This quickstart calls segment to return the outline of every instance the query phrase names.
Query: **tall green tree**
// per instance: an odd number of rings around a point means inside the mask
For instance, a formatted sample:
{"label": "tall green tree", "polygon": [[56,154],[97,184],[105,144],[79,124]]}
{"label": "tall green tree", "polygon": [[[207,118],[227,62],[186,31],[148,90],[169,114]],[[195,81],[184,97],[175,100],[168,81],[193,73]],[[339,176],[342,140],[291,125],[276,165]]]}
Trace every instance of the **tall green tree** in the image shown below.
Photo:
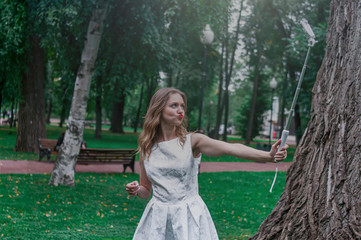
{"label": "tall green tree", "polygon": [[[46,19],[47,33],[43,40],[44,44],[47,48],[48,54],[47,54],[50,65],[49,79],[47,87],[52,94],[48,96],[52,101],[54,106],[54,114],[60,117],[59,127],[62,127],[68,115],[70,107],[76,75],[80,64],[81,50],[85,40],[84,37],[86,30],[83,26],[89,22],[92,5],[92,1],[82,1],[78,1],[64,2],[48,1],[45,9],[42,13]],[[50,111],[48,115],[52,114]]]}
{"label": "tall green tree", "polygon": [[[152,68],[153,73],[159,71],[158,61],[157,60],[158,53],[155,42],[159,44],[159,39],[155,38],[159,35],[159,26],[157,17],[154,13],[154,4],[158,2],[128,1],[114,1],[111,6],[111,10],[105,26],[104,37],[105,41],[100,50],[100,55],[96,65],[99,78],[103,92],[108,93],[106,97],[101,98],[103,102],[97,105],[97,110],[98,114],[102,112],[101,107],[103,105],[110,106],[107,110],[111,123],[111,131],[121,133],[123,132],[124,117],[126,98],[149,73],[147,70]],[[99,92],[97,96],[100,100]]]}
{"label": "tall green tree", "polygon": [[12,111],[9,107],[19,101],[20,95],[20,83],[25,62],[26,39],[27,13],[27,5],[22,1],[0,1],[0,42],[2,43],[0,46],[0,110],[6,109]]}
{"label": "tall green tree", "polygon": [[21,94],[22,98],[19,102],[18,126],[17,139],[15,149],[15,151],[30,152],[38,152],[38,138],[44,137],[46,136],[45,121],[45,72],[46,60],[45,51],[41,43],[42,36],[43,34],[41,30],[44,26],[44,20],[42,17],[38,17],[41,10],[41,1],[26,1],[26,29],[27,37],[25,45],[26,47],[24,53],[25,64],[26,68],[22,69],[21,88]]}
{"label": "tall green tree", "polygon": [[64,140],[60,148],[49,183],[56,186],[60,185],[73,186],[74,184],[75,167],[80,148],[83,138],[84,121],[87,108],[89,94],[92,75],[94,70],[94,65],[96,60],[104,26],[104,22],[108,9],[108,5],[100,2],[95,3],[89,24],[83,51],[82,50],[81,63],[78,72],[74,89],[71,111],[68,121],[68,127],[65,133]]}
{"label": "tall green tree", "polygon": [[[246,24],[243,29],[245,49],[246,50],[247,62],[249,66],[249,72],[248,76],[252,76],[251,80],[253,83],[251,101],[248,110],[248,115],[246,127],[246,133],[245,135],[246,143],[249,144],[253,137],[257,134],[257,129],[259,128],[260,120],[259,122],[260,116],[263,113],[265,104],[264,105],[265,98],[261,95],[260,88],[266,84],[266,71],[268,62],[265,56],[270,52],[275,52],[275,48],[274,44],[276,35],[273,33],[277,32],[276,26],[274,23],[272,13],[268,11],[267,4],[268,0],[258,0],[254,1],[249,1],[251,13],[246,20]],[[263,109],[263,111],[258,110]]]}

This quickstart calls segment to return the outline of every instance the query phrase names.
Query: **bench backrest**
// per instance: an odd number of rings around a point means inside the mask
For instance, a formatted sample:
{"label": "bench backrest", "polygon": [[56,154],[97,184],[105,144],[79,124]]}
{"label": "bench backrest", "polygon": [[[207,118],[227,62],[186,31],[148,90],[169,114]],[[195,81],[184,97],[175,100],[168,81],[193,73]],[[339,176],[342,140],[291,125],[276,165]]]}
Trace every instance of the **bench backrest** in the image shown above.
{"label": "bench backrest", "polygon": [[49,149],[53,150],[57,143],[57,140],[53,139],[38,138],[40,139],[38,139],[39,143],[39,148],[44,149],[46,149],[51,148]]}
{"label": "bench backrest", "polygon": [[80,149],[80,152],[78,156],[78,161],[100,161],[104,162],[111,161],[130,161],[128,162],[134,161],[136,152],[136,149],[95,149],[88,148],[84,149]]}

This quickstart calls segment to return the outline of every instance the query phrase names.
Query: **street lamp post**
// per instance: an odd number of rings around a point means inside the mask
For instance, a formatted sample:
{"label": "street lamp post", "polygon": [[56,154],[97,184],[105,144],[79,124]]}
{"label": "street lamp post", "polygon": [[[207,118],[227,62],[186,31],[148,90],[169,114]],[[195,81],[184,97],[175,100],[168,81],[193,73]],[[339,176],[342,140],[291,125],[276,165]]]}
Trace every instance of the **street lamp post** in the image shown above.
{"label": "street lamp post", "polygon": [[271,145],[272,129],[272,124],[273,108],[273,98],[274,90],[276,89],[277,85],[277,81],[273,78],[270,83],[270,88],[272,89],[271,100],[271,107],[270,124],[269,141],[269,149],[271,149]]}
{"label": "street lamp post", "polygon": [[200,37],[201,42],[204,46],[204,51],[203,70],[202,74],[201,91],[200,100],[199,113],[198,124],[198,128],[199,132],[201,130],[202,110],[203,103],[204,91],[206,75],[206,70],[207,50],[207,46],[211,44],[214,38],[214,34],[209,25],[210,24],[206,24],[205,28],[202,32],[202,33]]}

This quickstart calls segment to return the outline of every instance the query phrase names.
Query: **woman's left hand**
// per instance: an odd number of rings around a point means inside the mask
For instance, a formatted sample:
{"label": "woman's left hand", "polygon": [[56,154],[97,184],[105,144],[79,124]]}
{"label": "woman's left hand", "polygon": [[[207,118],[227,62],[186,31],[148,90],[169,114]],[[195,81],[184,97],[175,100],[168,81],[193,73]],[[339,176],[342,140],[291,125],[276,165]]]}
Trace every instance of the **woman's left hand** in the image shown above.
{"label": "woman's left hand", "polygon": [[138,193],[140,189],[140,185],[139,185],[138,181],[134,181],[132,182],[127,184],[126,187],[126,191],[127,191],[129,195],[134,196],[136,196]]}
{"label": "woman's left hand", "polygon": [[289,146],[286,144],[283,146],[279,152],[277,152],[280,144],[281,143],[281,139],[276,142],[276,143],[272,145],[272,147],[270,151],[270,154],[273,159],[274,162],[277,162],[285,160],[287,156],[287,150],[286,150]]}

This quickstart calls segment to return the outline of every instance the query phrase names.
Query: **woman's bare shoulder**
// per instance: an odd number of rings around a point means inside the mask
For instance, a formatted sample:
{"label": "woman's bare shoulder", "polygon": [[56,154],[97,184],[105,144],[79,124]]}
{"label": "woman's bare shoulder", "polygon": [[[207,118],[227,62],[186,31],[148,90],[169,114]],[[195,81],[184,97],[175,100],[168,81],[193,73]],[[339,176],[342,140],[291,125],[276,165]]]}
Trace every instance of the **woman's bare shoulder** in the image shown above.
{"label": "woman's bare shoulder", "polygon": [[197,133],[193,133],[195,132],[191,133],[191,139],[192,145],[193,147],[197,145],[198,143],[199,145],[199,142],[206,138],[207,138],[207,136],[203,134]]}

